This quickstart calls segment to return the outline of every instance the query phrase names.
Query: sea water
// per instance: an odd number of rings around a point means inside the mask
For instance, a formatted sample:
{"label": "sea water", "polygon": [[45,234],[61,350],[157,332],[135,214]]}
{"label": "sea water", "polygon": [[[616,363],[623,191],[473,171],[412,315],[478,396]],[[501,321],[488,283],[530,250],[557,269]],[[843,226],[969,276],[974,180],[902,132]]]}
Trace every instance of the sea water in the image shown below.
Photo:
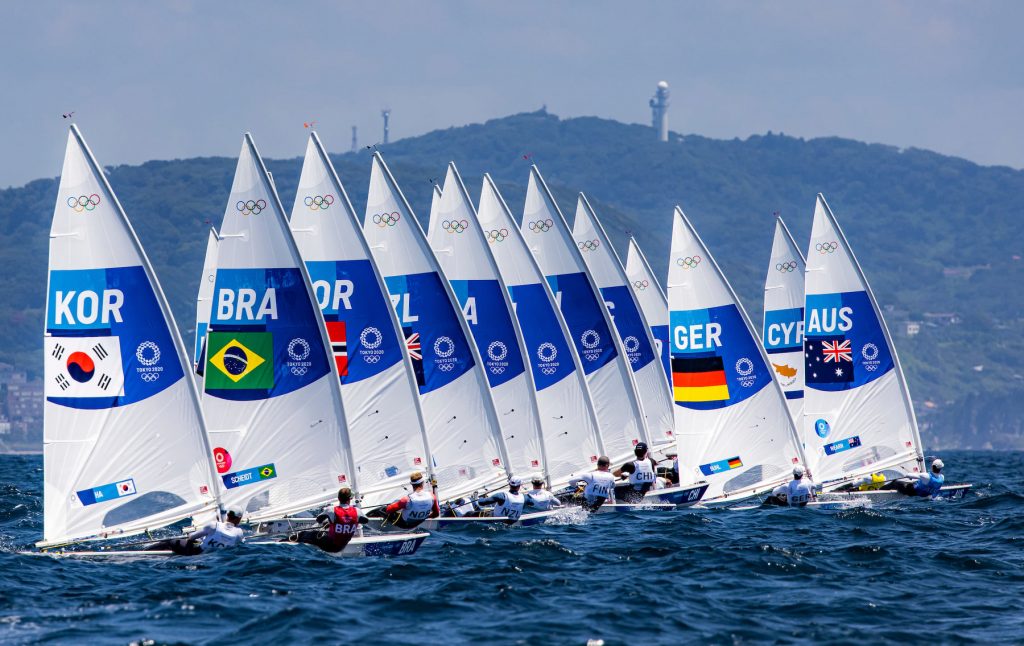
{"label": "sea water", "polygon": [[603,515],[530,528],[473,528],[435,533],[412,558],[338,559],[310,549],[251,546],[195,557],[124,560],[61,560],[15,554],[42,537],[42,462],[40,456],[0,456],[0,643],[253,643],[476,644],[585,644],[590,640],[636,645],[695,643],[847,643],[1024,642],[1024,454],[1004,452],[944,452],[948,481],[974,481],[975,488],[961,503],[911,499],[894,506],[827,511],[806,509],[716,510]]}

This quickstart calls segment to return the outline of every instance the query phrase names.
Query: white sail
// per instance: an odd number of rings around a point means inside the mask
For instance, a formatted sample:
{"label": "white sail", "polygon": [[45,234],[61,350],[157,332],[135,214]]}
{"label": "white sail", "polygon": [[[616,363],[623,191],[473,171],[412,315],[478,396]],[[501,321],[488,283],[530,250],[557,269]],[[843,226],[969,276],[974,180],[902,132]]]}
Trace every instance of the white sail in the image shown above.
{"label": "white sail", "polygon": [[508,462],[502,433],[481,361],[455,297],[412,211],[379,153],[374,153],[367,204],[363,227],[365,236],[389,291],[414,364],[433,461],[434,469],[443,497],[452,498],[495,487],[504,482]]}
{"label": "white sail", "polygon": [[524,358],[526,353],[521,331],[513,313],[513,304],[502,280],[468,194],[454,163],[449,163],[442,193],[430,215],[428,241],[457,298],[485,368],[495,406],[503,428],[510,470],[520,474],[545,471],[539,416],[532,376],[526,369]]}
{"label": "white sail", "polygon": [[201,276],[197,300],[195,338],[193,353],[193,370],[199,392],[203,390],[203,375],[205,368],[205,352],[206,334],[208,329],[212,308],[212,304],[216,275],[218,234],[212,226],[209,232],[203,269]]}
{"label": "white sail", "polygon": [[770,361],[770,366],[786,397],[791,414],[799,430],[802,417],[804,392],[803,319],[805,261],[783,220],[778,218],[776,224],[771,255],[764,288],[764,320],[762,340]]}
{"label": "white sail", "polygon": [[814,474],[817,482],[841,481],[890,468],[905,471],[918,471],[923,465],[923,449],[908,389],[892,341],[874,297],[848,242],[821,194],[817,196],[806,270],[804,315],[805,389],[802,437],[815,465]]}
{"label": "white sail", "polygon": [[217,490],[198,393],[190,376],[189,358],[155,274],[116,196],[76,126],[71,126],[50,234],[47,310],[44,340],[44,539],[40,547],[107,535],[124,535],[164,526],[195,514],[214,512]]}
{"label": "white sail", "polygon": [[280,201],[250,135],[245,134],[220,234],[213,310],[208,333],[203,402],[218,472],[225,488],[224,503],[242,509],[251,521],[314,507],[335,497],[339,485],[357,486],[348,443],[336,366],[319,308]]}
{"label": "white sail", "polygon": [[514,309],[531,367],[540,417],[549,483],[552,487],[563,485],[591,469],[604,451],[598,430],[598,423],[583,367],[568,329],[550,289],[511,213],[489,175],[485,175],[477,215],[502,279],[514,304]]}
{"label": "white sail", "polygon": [[584,195],[580,193],[573,229],[573,237],[602,296],[619,337],[625,355],[633,372],[634,383],[645,414],[649,432],[655,446],[674,443],[673,405],[667,379],[658,359],[654,338],[629,284],[624,268],[595,212]]}
{"label": "white sail", "polygon": [[639,304],[652,335],[662,366],[668,389],[671,396],[671,362],[668,332],[668,302],[664,291],[637,242],[631,236],[627,255],[626,274],[631,288]]}
{"label": "white sail", "polygon": [[611,320],[564,218],[537,169],[533,165],[529,179],[521,231],[549,284],[571,333],[584,367],[595,406],[604,448],[615,463],[633,455],[633,446],[640,441],[651,442],[640,402],[633,384],[632,375],[617,335],[613,333]]}
{"label": "white sail", "polygon": [[341,390],[364,509],[393,501],[408,487],[410,472],[431,470],[416,380],[395,311],[346,192],[316,133],[310,135],[291,217],[292,232],[304,260],[325,321],[341,383]]}
{"label": "white sail", "polygon": [[667,286],[668,292],[676,431],[678,441],[681,481],[706,479],[710,484],[703,500],[710,501],[727,496],[741,496],[765,490],[789,479],[792,465],[802,461],[803,456],[782,390],[771,376],[766,355],[744,309],[708,250],[678,206],[674,217]]}

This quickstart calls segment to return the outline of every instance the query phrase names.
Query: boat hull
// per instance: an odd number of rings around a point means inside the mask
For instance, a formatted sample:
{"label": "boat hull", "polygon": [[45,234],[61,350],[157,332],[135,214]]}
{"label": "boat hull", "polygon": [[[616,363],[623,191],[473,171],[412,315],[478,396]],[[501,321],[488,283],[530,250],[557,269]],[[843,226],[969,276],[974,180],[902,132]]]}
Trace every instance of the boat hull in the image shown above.
{"label": "boat hull", "polygon": [[645,502],[660,503],[667,503],[673,505],[678,508],[691,506],[700,502],[709,487],[708,483],[702,483],[697,485],[677,486],[651,491],[646,494],[644,498]]}

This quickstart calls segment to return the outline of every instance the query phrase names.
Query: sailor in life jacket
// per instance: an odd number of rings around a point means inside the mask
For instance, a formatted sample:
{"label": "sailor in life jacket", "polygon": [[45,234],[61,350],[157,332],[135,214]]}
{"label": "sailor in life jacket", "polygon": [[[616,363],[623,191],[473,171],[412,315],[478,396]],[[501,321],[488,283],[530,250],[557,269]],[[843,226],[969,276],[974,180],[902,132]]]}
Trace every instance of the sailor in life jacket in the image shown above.
{"label": "sailor in life jacket", "polygon": [[549,491],[545,487],[545,480],[539,473],[532,477],[532,484],[533,488],[525,493],[526,501],[526,506],[532,511],[547,511],[562,506],[560,501]]}
{"label": "sailor in life jacket", "polygon": [[576,483],[578,488],[572,499],[574,503],[582,506],[591,512],[595,512],[606,502],[614,496],[615,486],[615,477],[610,470],[610,459],[606,456],[599,456],[597,463],[597,470],[583,475]]}
{"label": "sailor in life jacket", "polygon": [[429,518],[436,518],[441,514],[436,494],[436,481],[431,481],[433,492],[428,492],[425,488],[426,480],[422,472],[417,471],[410,474],[411,493],[386,506],[382,511],[378,510],[376,515],[385,517],[384,525],[392,524],[396,527],[403,529],[413,529]]}
{"label": "sailor in life jacket", "polygon": [[145,550],[152,551],[170,550],[177,555],[196,555],[222,548],[234,547],[243,541],[244,531],[239,527],[242,517],[241,511],[233,510],[227,510],[226,521],[214,521],[191,533],[186,538],[164,540],[148,545]]}
{"label": "sailor in life jacket", "polygon": [[890,490],[895,490],[904,495],[933,498],[938,496],[945,481],[945,476],[941,473],[945,463],[940,459],[936,459],[932,462],[930,473],[913,475],[893,481],[884,486],[883,489]]}
{"label": "sailor in life jacket", "polygon": [[656,461],[648,456],[648,446],[643,442],[638,442],[634,449],[636,459],[624,464],[613,472],[613,476],[620,479],[627,479],[626,483],[616,485],[615,494],[617,499],[624,502],[635,503],[642,501],[645,494],[655,486],[657,479],[656,471],[657,467]]}
{"label": "sailor in life jacket", "polygon": [[809,476],[805,477],[806,469],[803,465],[797,464],[793,470],[793,480],[774,489],[771,496],[764,503],[770,505],[802,507],[815,498],[814,484]]}
{"label": "sailor in life jacket", "polygon": [[349,487],[342,487],[338,493],[338,505],[328,512],[317,516],[317,521],[320,525],[321,529],[301,531],[288,537],[288,541],[314,545],[326,552],[333,553],[341,552],[354,537],[362,535],[361,524],[366,523],[368,519],[360,514],[358,507],[352,504],[353,493]]}
{"label": "sailor in life jacket", "polygon": [[525,495],[521,492],[522,480],[516,476],[510,476],[508,482],[508,491],[499,491],[487,497],[481,498],[475,502],[479,505],[494,505],[490,510],[484,509],[480,510],[482,516],[501,517],[508,518],[509,522],[515,522],[521,517],[526,501]]}

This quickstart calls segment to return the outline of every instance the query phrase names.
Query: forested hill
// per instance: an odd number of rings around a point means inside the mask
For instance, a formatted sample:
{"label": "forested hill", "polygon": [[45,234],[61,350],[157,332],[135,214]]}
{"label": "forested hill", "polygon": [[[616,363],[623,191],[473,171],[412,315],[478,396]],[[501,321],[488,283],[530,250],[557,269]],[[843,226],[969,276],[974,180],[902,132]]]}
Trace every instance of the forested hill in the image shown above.
{"label": "forested hill", "polygon": [[[931,152],[832,138],[805,140],[772,133],[727,141],[673,134],[670,143],[656,142],[651,128],[594,118],[560,119],[543,111],[513,116],[402,140],[380,148],[422,221],[427,217],[432,181],[441,181],[447,161],[456,161],[472,193],[478,193],[483,171],[493,174],[514,212],[521,213],[529,164],[537,163],[571,222],[577,190],[586,192],[623,257],[627,232],[635,235],[656,269],[667,267],[672,207],[679,203],[694,223],[745,302],[754,320],[759,320],[761,294],[772,237],[773,213],[780,212],[799,242],[807,240],[816,192],[824,193],[864,267],[895,335],[929,446],[1024,448],[1024,260],[1024,238],[1019,223],[1024,194],[1024,172],[1002,167],[986,167]],[[109,168],[109,178],[154,263],[187,341],[191,344],[195,297],[209,223],[220,224],[236,161],[223,158],[197,158]],[[42,370],[41,337],[45,302],[47,235],[56,197],[57,181],[50,178],[0,192],[0,241],[5,267],[0,279],[0,359],[38,373]],[[358,212],[365,205],[370,150],[334,156]],[[268,161],[286,207],[292,203],[301,159]],[[907,337],[908,324],[919,324],[919,334]],[[304,151],[305,142],[297,135],[296,152]],[[103,141],[93,141],[102,161]]]}

